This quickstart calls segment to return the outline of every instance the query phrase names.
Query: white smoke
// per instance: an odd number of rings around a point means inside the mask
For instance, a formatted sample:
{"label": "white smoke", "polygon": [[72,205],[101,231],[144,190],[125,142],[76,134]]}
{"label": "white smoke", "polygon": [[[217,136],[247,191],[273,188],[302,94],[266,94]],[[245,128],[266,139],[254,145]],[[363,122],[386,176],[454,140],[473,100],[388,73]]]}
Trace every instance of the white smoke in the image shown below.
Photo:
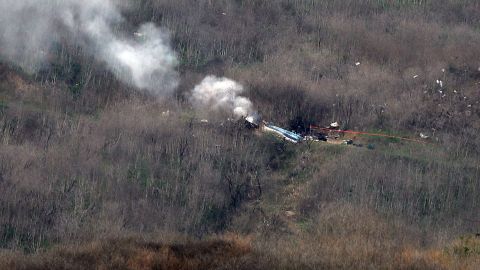
{"label": "white smoke", "polygon": [[210,110],[225,111],[230,112],[238,118],[248,116],[252,111],[252,102],[247,98],[239,95],[244,91],[243,86],[233,80],[226,78],[218,78],[214,76],[207,76],[204,80],[193,89],[191,95],[190,100],[197,108]]}
{"label": "white smoke", "polygon": [[0,56],[18,65],[28,72],[35,72],[44,62],[52,45],[64,38],[70,38],[77,45],[81,46],[96,58],[104,62],[117,78],[126,83],[151,92],[157,95],[167,93],[175,89],[178,84],[178,75],[175,69],[178,62],[176,57],[169,45],[168,35],[150,23],[142,25],[137,32],[137,39],[122,37],[112,29],[124,21],[119,9],[120,1],[106,0],[0,0]]}
{"label": "white smoke", "polygon": [[[79,46],[99,60],[105,63],[106,67],[120,80],[138,88],[147,90],[152,93],[158,95],[168,94],[178,86],[178,76],[176,69],[178,62],[175,54],[169,45],[169,35],[151,23],[147,23],[140,26],[135,33],[125,34],[114,30],[125,21],[119,9],[126,7],[128,3],[135,4],[131,1],[119,0],[0,0],[0,57],[18,65],[28,72],[35,72],[45,63],[53,44],[68,39],[71,44]],[[208,76],[191,91],[191,101],[198,109],[205,109],[227,111],[237,117],[246,116],[252,112],[252,104],[250,100],[239,95],[244,91],[243,86],[230,79]]]}

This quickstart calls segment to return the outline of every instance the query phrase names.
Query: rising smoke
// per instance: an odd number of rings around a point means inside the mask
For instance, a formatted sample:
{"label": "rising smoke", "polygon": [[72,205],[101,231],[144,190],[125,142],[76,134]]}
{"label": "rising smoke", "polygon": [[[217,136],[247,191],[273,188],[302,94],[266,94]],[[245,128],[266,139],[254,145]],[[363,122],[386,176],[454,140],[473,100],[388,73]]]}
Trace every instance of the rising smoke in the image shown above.
{"label": "rising smoke", "polygon": [[[0,0],[0,57],[21,67],[28,72],[36,72],[45,62],[47,56],[53,44],[67,38],[76,45],[81,47],[99,60],[103,61],[110,71],[120,80],[137,88],[146,90],[155,95],[161,96],[172,92],[178,85],[178,76],[176,69],[178,62],[174,51],[169,47],[169,35],[151,23],[144,24],[134,33],[135,37],[126,38],[113,30],[115,26],[121,25],[124,19],[120,11],[120,4],[123,8],[135,2],[126,0],[81,0]],[[208,76],[192,90],[190,100],[198,109],[210,109],[227,112],[237,117],[246,116],[252,112],[252,103],[247,98],[240,96],[244,89],[241,85],[227,78],[218,78],[214,76]]]}
{"label": "rising smoke", "polygon": [[119,1],[103,0],[0,0],[0,56],[5,59],[18,65],[28,72],[36,72],[44,63],[47,55],[53,44],[68,36],[97,59],[102,60],[117,78],[126,83],[148,91],[156,95],[166,94],[174,90],[178,84],[178,76],[176,71],[177,59],[173,51],[168,45],[169,41],[167,34],[150,23],[142,25],[137,32],[139,39],[124,38],[113,31],[113,27],[119,24],[124,20],[119,10]]}
{"label": "rising smoke", "polygon": [[239,95],[244,91],[243,86],[236,82],[227,78],[218,78],[214,76],[207,76],[204,80],[193,89],[191,97],[191,102],[198,108],[222,111],[226,111],[233,114],[238,118],[248,116],[252,111],[252,104],[250,100]]}

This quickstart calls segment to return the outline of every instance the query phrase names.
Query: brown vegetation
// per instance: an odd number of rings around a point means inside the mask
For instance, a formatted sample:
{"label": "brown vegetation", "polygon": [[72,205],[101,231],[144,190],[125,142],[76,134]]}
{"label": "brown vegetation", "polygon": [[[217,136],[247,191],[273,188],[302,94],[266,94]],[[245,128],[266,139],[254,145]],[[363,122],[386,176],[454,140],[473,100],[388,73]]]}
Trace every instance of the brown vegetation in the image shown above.
{"label": "brown vegetation", "polygon": [[219,268],[232,263],[250,252],[250,247],[237,242],[218,239],[199,242],[187,242],[180,244],[164,244],[132,239],[98,241],[81,246],[60,247],[53,249],[47,253],[43,253],[36,256],[26,256],[19,254],[7,254],[0,258],[0,266],[10,269],[33,269],[37,270],[74,269],[125,269],[138,270],[161,269],[167,270],[174,269],[208,269]]}
{"label": "brown vegetation", "polygon": [[[369,0],[327,1],[295,0],[224,0],[220,1],[144,0],[126,12],[125,30],[149,20],[169,29],[180,62],[181,84],[174,97],[158,100],[121,83],[98,62],[67,41],[49,55],[49,64],[36,74],[27,74],[5,62],[0,63],[0,247],[0,268],[15,269],[282,269],[474,269],[479,263],[478,238],[462,236],[478,233],[480,222],[480,91],[480,3],[464,0],[412,1]],[[363,138],[370,149],[310,144],[295,146],[245,130],[241,122],[228,121],[222,115],[209,115],[209,124],[201,122],[186,100],[186,93],[207,74],[231,77],[243,83],[256,107],[266,119],[302,132],[310,125],[340,121],[344,128],[413,136],[427,132],[431,143],[424,145],[388,139]],[[252,236],[251,242],[245,240],[205,237],[232,231]],[[171,234],[183,234],[198,240],[161,239]],[[161,240],[144,241],[148,234]],[[442,88],[435,81],[442,80]]]}

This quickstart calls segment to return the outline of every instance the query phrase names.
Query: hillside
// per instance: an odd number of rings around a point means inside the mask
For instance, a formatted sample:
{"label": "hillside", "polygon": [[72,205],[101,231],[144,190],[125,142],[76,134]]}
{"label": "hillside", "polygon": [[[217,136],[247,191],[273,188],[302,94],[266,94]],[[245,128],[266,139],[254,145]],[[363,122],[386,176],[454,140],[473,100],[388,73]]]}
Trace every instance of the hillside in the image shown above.
{"label": "hillside", "polygon": [[[31,0],[0,2],[0,109],[0,268],[10,269],[475,269],[480,263],[480,77],[480,3],[463,0],[414,1],[260,0],[191,1],[187,0],[87,1],[81,5],[72,0],[40,4]],[[307,137],[316,133],[312,127],[338,122],[340,130],[360,132],[342,134],[332,143],[320,141],[291,142],[245,124],[244,116],[259,115],[267,122]],[[339,143],[352,138],[352,145]]]}

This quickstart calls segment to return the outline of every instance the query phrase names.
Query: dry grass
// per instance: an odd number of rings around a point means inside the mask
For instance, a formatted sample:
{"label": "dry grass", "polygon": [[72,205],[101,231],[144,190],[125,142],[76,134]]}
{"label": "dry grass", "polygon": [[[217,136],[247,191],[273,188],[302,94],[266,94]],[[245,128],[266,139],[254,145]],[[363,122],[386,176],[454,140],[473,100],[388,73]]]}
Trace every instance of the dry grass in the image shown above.
{"label": "dry grass", "polygon": [[250,245],[246,240],[235,237],[226,237],[211,240],[188,242],[173,244],[166,244],[135,239],[95,241],[81,246],[68,246],[55,248],[44,253],[28,256],[17,254],[3,254],[0,258],[0,268],[5,269],[17,270],[24,269],[48,270],[61,269],[122,269],[137,270],[160,269],[212,269],[228,265],[252,252]]}
{"label": "dry grass", "polygon": [[[315,219],[306,223],[300,222],[292,226],[300,226],[302,230],[292,231],[287,234],[283,233],[274,235],[257,242],[257,249],[262,251],[266,257],[276,262],[278,268],[287,269],[472,269],[476,269],[480,258],[479,254],[472,253],[465,257],[455,252],[458,248],[458,241],[450,244],[426,247],[421,244],[421,233],[401,222],[391,222],[366,209],[362,209],[348,204],[331,204],[324,207]],[[470,248],[474,245],[468,242]],[[461,247],[466,243],[462,241]]]}
{"label": "dry grass", "polygon": [[[51,54],[48,65],[37,74],[29,75],[5,63],[0,64],[0,241],[2,267],[16,269],[153,269],[157,268],[282,269],[474,269],[478,264],[477,239],[453,240],[478,229],[478,224],[467,219],[478,220],[480,162],[480,95],[478,91],[480,80],[480,5],[477,1],[455,0],[424,1],[332,0],[229,1],[146,0],[125,13],[127,27],[151,20],[172,32],[172,44],[180,58],[181,84],[174,98],[158,101],[119,82],[96,61],[71,44],[56,44],[61,55]],[[303,131],[312,123],[322,125],[339,120],[344,128],[418,136],[422,132],[432,136],[429,146],[368,138],[360,141],[374,149],[308,145],[292,146],[272,139],[253,135],[239,123],[228,123],[223,115],[208,115],[209,124],[199,124],[199,116],[186,101],[188,91],[206,75],[213,74],[234,78],[246,86],[247,94],[265,118],[288,128]],[[187,242],[178,240],[151,242],[123,237],[131,233],[148,235],[159,230],[202,237],[232,230],[255,236],[253,240],[216,238],[212,240]],[[442,89],[435,80],[445,82]],[[286,210],[295,213],[285,218]]]}
{"label": "dry grass", "polygon": [[[198,241],[174,240],[169,242],[149,241],[136,238],[96,241],[77,246],[61,246],[33,255],[26,255],[15,253],[3,253],[0,257],[0,267],[13,270],[76,269],[124,269],[128,270],[173,269],[350,269],[449,269],[475,270],[480,258],[479,254],[459,254],[455,251],[460,244],[457,242],[446,247],[427,250],[412,246],[401,240],[399,228],[387,223],[372,213],[365,215],[366,211],[362,210],[362,216],[355,209],[347,205],[326,207],[324,214],[320,215],[316,224],[311,227],[316,231],[277,238],[251,238],[232,234]],[[460,240],[462,247],[466,243]]]}

